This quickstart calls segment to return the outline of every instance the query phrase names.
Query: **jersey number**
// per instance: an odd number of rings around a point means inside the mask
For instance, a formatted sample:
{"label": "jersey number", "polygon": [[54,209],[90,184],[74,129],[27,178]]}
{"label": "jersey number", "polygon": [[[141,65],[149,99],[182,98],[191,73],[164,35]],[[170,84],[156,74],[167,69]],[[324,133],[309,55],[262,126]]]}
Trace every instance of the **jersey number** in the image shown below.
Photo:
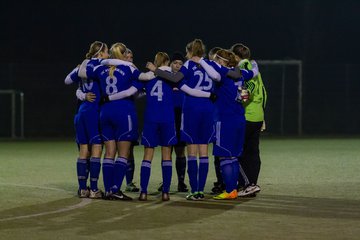
{"label": "jersey number", "polygon": [[83,90],[84,92],[91,91],[92,88],[94,83],[92,82],[94,81],[86,82],[88,81],[84,81],[83,84]]}
{"label": "jersey number", "polygon": [[157,96],[157,100],[160,101],[162,101],[163,92],[162,85],[162,81],[160,80],[158,80],[155,84],[151,90],[150,95],[151,96]]}
{"label": "jersey number", "polygon": [[[207,91],[211,89],[213,84],[211,79],[209,77],[207,73],[205,73],[205,75],[200,71],[195,71],[194,74],[195,76],[199,76],[199,80],[196,86],[195,85],[195,89],[203,90]],[[204,86],[202,86],[203,81],[204,82],[208,83]]]}
{"label": "jersey number", "polygon": [[118,92],[117,85],[116,87],[117,79],[114,75],[113,77],[108,76],[106,79],[106,93],[107,95],[111,95]]}

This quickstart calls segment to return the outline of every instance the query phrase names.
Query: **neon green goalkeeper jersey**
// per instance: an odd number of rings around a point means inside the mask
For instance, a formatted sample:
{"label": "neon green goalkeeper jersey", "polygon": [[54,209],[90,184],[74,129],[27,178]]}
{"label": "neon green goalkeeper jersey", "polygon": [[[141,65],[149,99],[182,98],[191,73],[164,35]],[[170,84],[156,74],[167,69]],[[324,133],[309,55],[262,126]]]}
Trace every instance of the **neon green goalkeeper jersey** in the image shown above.
{"label": "neon green goalkeeper jersey", "polygon": [[[254,122],[260,122],[264,120],[264,111],[266,104],[267,98],[267,94],[260,73],[258,75],[245,83],[245,85],[248,90],[250,94],[249,100],[243,104],[245,111],[245,117],[247,121]],[[240,69],[244,69],[251,70],[252,66],[248,59],[243,59],[245,60],[240,61],[239,65]]]}

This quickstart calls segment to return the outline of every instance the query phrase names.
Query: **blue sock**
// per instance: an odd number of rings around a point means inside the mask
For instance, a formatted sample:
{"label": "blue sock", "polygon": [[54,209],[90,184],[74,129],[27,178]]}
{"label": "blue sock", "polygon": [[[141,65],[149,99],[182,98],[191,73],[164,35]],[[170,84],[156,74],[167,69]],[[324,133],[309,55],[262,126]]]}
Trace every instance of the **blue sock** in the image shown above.
{"label": "blue sock", "polygon": [[226,189],[225,189],[227,193],[229,193],[233,191],[234,181],[233,171],[233,167],[232,160],[230,159],[221,159],[220,161],[220,165],[223,179],[225,184]]}
{"label": "blue sock", "polygon": [[103,160],[102,170],[103,174],[103,178],[104,186],[106,192],[110,192],[110,190],[113,185],[113,181],[114,163],[114,159],[106,158],[105,158]]}
{"label": "blue sock", "polygon": [[233,189],[237,189],[238,182],[240,171],[240,166],[237,158],[233,158],[232,160],[233,168],[233,174],[234,178],[233,182],[235,183],[235,186],[233,186]]}
{"label": "blue sock", "polygon": [[92,157],[90,160],[90,187],[92,191],[97,191],[98,189],[98,180],[100,172],[101,166],[100,158],[96,158]]}
{"label": "blue sock", "polygon": [[208,157],[200,157],[199,170],[199,175],[198,190],[199,192],[203,192],[205,186],[208,173],[209,165],[209,161]]}
{"label": "blue sock", "polygon": [[135,164],[134,162],[134,158],[129,158],[127,162],[126,179],[127,184],[128,184],[132,183],[133,179]]}
{"label": "blue sock", "polygon": [[188,171],[190,187],[191,187],[191,192],[194,193],[198,191],[198,171],[197,158],[194,156],[188,156]]}
{"label": "blue sock", "polygon": [[87,161],[86,159],[82,159],[78,158],[77,161],[77,175],[78,179],[79,189],[85,189],[87,188],[86,183],[87,185],[87,172],[86,174],[87,166]]}
{"label": "blue sock", "polygon": [[140,171],[140,182],[141,192],[146,193],[147,193],[147,189],[149,181],[151,170],[151,161],[147,160],[143,160],[142,163]]}
{"label": "blue sock", "polygon": [[170,160],[162,160],[162,168],[163,186],[163,192],[165,193],[169,193],[171,183],[172,173],[172,161]]}
{"label": "blue sock", "polygon": [[116,191],[121,189],[121,186],[126,172],[127,164],[127,159],[122,157],[117,157],[114,164],[114,185],[112,189],[113,192],[117,192]]}

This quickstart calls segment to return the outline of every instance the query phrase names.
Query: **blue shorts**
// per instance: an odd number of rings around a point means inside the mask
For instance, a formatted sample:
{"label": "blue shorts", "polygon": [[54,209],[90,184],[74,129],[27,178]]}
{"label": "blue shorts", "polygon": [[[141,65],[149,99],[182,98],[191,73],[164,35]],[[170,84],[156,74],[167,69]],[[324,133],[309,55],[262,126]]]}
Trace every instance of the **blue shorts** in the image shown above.
{"label": "blue shorts", "polygon": [[181,131],[181,140],[189,144],[208,144],[213,141],[215,131],[214,126],[213,113],[213,109],[199,109],[196,111],[193,109],[184,109],[182,114]]}
{"label": "blue shorts", "polygon": [[223,116],[219,117],[219,119],[216,123],[216,142],[213,148],[213,155],[221,157],[239,157],[242,153],[245,135],[245,124],[246,124],[244,116],[234,116],[228,115],[230,116]]}
{"label": "blue shorts", "polygon": [[102,138],[99,129],[99,113],[97,109],[93,108],[87,108],[86,111],[80,111],[76,114],[74,118],[74,122],[76,134],[76,142],[79,144],[102,144]]}
{"label": "blue shorts", "polygon": [[175,125],[174,123],[162,123],[144,122],[144,127],[142,135],[142,139],[141,144],[145,146],[146,147],[155,147],[159,145],[162,146],[171,146],[177,144]]}
{"label": "blue shorts", "polygon": [[139,136],[138,131],[138,122],[137,117],[135,112],[122,112],[119,110],[111,111],[103,110],[102,108],[100,115],[100,119],[102,134],[104,141],[108,141],[112,140],[119,141],[137,141]]}

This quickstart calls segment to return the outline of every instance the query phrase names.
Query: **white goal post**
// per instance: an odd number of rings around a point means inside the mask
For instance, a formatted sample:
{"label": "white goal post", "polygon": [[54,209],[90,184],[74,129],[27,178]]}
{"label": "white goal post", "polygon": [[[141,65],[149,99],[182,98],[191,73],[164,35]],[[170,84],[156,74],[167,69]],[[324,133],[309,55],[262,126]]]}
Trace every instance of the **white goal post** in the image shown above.
{"label": "white goal post", "polygon": [[[11,89],[5,90],[1,90],[0,88],[0,95],[10,95],[11,99],[10,104],[11,114],[10,119],[11,117],[11,138],[24,138],[24,93],[20,91]],[[19,122],[20,127],[18,132],[20,133],[18,135],[16,130],[17,116],[17,110],[16,97],[19,96],[19,116],[20,124]]]}

